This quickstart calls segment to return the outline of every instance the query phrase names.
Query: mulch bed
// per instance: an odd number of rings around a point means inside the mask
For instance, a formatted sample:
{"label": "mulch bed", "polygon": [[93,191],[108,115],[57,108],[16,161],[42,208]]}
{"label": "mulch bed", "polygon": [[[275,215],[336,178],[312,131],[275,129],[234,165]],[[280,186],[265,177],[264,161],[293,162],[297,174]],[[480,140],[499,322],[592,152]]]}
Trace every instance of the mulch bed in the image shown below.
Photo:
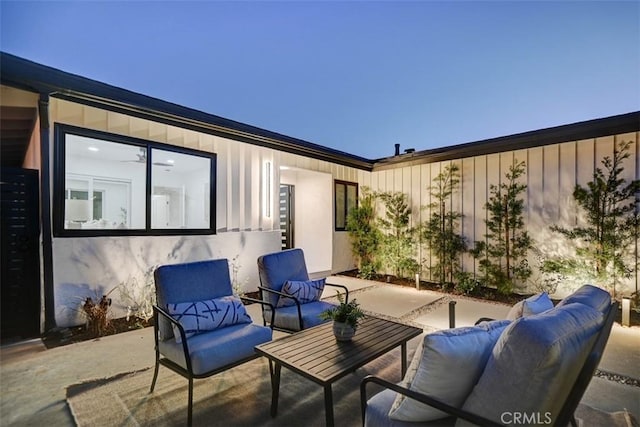
{"label": "mulch bed", "polygon": [[[43,342],[48,349],[56,347],[93,339],[99,337],[91,331],[87,329],[85,325],[66,328],[57,328],[45,334],[42,338]],[[126,317],[111,319],[107,328],[103,335],[104,336],[112,335],[153,326],[153,319],[146,321],[132,317],[127,320]]]}

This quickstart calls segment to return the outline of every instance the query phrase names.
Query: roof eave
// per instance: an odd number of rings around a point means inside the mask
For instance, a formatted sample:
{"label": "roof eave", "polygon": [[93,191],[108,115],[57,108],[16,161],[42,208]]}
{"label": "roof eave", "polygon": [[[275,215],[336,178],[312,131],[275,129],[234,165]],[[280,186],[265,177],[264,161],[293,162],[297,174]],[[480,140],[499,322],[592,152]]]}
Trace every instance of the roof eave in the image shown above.
{"label": "roof eave", "polygon": [[368,159],[242,123],[172,103],[62,71],[9,54],[1,52],[0,80],[2,84],[15,87],[37,93],[43,93],[54,97],[153,120],[192,130],[211,134],[282,151],[369,171],[373,169],[373,161]]}
{"label": "roof eave", "polygon": [[379,159],[375,161],[373,171],[377,171],[404,166],[410,166],[459,159],[508,151],[524,149],[560,143],[640,131],[640,111],[627,113],[603,118],[580,122],[500,137],[429,150],[426,150]]}

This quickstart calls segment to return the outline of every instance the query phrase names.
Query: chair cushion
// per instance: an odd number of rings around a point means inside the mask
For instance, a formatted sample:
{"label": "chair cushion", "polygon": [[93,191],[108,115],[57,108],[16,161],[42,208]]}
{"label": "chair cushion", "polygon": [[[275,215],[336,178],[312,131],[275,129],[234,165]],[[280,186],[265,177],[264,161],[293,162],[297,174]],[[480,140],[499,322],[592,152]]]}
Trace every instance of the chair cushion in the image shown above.
{"label": "chair cushion", "polygon": [[[154,273],[157,301],[158,307],[167,307],[168,302],[175,303],[205,300],[224,296],[232,295],[232,287],[230,279],[228,260],[223,259],[210,260],[164,265],[157,268]],[[173,335],[171,323],[163,318],[159,318],[159,332],[162,340],[170,339]]]}
{"label": "chair cushion", "polygon": [[572,294],[568,296],[558,303],[558,307],[575,302],[587,305],[603,313],[607,311],[611,303],[611,297],[609,293],[603,289],[592,285],[584,285]]}
{"label": "chair cushion", "polygon": [[[202,375],[252,357],[256,355],[254,347],[272,339],[272,332],[270,328],[253,324],[243,324],[234,325],[204,333],[195,335],[187,339],[189,353],[191,360],[194,375]],[[172,340],[159,342],[159,350],[163,355],[186,369],[183,346]]]}
{"label": "chair cushion", "polygon": [[[540,314],[521,318],[507,326],[494,348],[480,379],[463,405],[463,409],[501,423],[501,415],[505,413],[540,414],[544,417],[548,416],[555,420],[604,322],[604,315],[591,307],[578,303],[571,303],[552,309]],[[458,421],[458,425],[469,425],[462,421]]]}
{"label": "chair cushion", "polygon": [[[326,279],[322,279],[303,281],[298,281],[288,280],[282,288],[282,292],[286,294],[294,297],[302,304],[306,304],[311,302],[320,300],[322,294],[324,289]],[[277,308],[295,305],[294,299],[281,296],[278,301]]]}
{"label": "chair cushion", "polygon": [[[192,302],[171,303],[167,304],[167,310],[184,328],[186,337],[190,337],[196,334],[240,323],[251,323],[252,321],[240,299],[234,296],[226,296],[224,297]],[[174,335],[177,343],[182,342],[178,328],[174,326]]]}
{"label": "chair cushion", "polygon": [[554,307],[552,302],[546,292],[541,292],[515,304],[511,309],[507,315],[507,319],[512,321],[522,317],[541,313]]}
{"label": "chair cushion", "polygon": [[[435,398],[453,406],[460,407],[473,388],[481,374],[495,344],[502,332],[510,322],[505,320],[484,323],[477,326],[443,330],[424,336],[423,345],[418,347],[403,382],[410,389]],[[414,422],[427,421],[448,417],[448,415],[436,409],[401,395],[398,395],[389,413],[389,419]]]}
{"label": "chair cushion", "polygon": [[[273,290],[280,291],[287,280],[304,281],[309,280],[303,250],[296,248],[260,256],[257,261],[260,281],[262,286]],[[277,306],[279,296],[271,293],[266,293],[265,296],[268,302]]]}
{"label": "chair cushion", "polygon": [[[318,325],[325,322],[319,316],[321,312],[335,307],[335,305],[324,301],[315,301],[301,306],[302,317],[303,321],[303,329]],[[300,329],[297,306],[289,306],[275,309],[274,327],[293,331],[299,331]],[[266,321],[270,322],[271,311],[265,308],[263,315]]]}

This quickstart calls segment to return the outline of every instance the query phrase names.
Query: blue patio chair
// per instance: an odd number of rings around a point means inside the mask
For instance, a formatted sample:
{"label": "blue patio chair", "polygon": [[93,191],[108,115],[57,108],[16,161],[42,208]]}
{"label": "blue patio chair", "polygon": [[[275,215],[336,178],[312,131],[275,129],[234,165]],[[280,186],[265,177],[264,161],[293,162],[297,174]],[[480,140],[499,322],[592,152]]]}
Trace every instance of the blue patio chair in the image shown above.
{"label": "blue patio chair", "polygon": [[[227,259],[220,259],[196,262],[160,266],[154,272],[157,300],[157,304],[154,308],[154,327],[156,362],[150,393],[154,391],[160,364],[188,379],[188,425],[192,424],[193,388],[193,379],[208,377],[258,357],[254,346],[272,340],[272,329],[253,324],[240,298],[233,296]],[[263,303],[259,300],[243,297],[242,300]]]}
{"label": "blue patio chair", "polygon": [[345,286],[325,283],[324,279],[310,281],[302,249],[296,248],[260,256],[257,261],[261,286],[259,286],[262,300],[266,302],[262,307],[264,326],[268,323],[272,329],[290,332],[299,331],[323,323],[319,316],[320,313],[336,305],[319,300],[324,286],[330,286],[342,289],[345,295],[345,302],[348,302],[348,290]]}

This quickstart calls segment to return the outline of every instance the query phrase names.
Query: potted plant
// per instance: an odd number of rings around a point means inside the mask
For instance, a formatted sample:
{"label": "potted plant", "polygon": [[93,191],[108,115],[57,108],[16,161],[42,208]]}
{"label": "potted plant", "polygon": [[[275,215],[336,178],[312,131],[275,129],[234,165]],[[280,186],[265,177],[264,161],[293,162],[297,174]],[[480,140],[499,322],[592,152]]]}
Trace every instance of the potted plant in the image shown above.
{"label": "potted plant", "polygon": [[359,322],[365,315],[356,300],[345,302],[342,294],[338,293],[337,296],[339,303],[336,307],[325,311],[320,314],[321,319],[326,320],[333,320],[333,329],[335,337],[339,341],[347,341],[351,340],[355,333]]}

